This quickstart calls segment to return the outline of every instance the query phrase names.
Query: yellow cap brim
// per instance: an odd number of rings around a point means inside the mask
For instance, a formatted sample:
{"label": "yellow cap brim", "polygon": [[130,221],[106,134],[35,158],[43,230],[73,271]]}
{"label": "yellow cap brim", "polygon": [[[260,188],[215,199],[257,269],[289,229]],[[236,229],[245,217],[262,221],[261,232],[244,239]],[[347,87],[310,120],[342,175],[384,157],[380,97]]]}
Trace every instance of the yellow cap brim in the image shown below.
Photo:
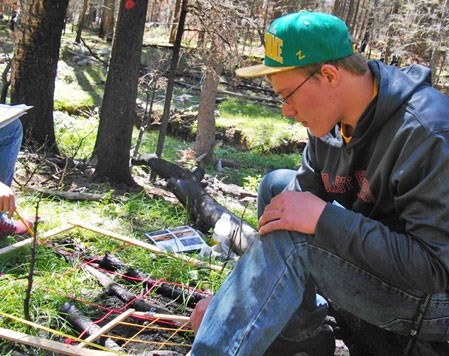
{"label": "yellow cap brim", "polygon": [[235,71],[236,75],[241,77],[248,78],[253,78],[255,77],[268,75],[288,70],[295,68],[294,66],[286,67],[270,67],[263,64],[258,64],[260,65],[256,65],[248,67],[240,68]]}

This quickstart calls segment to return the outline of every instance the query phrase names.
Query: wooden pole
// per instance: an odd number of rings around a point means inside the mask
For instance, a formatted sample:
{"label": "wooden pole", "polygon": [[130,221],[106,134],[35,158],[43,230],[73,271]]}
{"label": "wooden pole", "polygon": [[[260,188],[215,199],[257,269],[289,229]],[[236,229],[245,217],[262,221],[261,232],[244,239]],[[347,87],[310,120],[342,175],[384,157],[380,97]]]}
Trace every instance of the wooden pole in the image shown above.
{"label": "wooden pole", "polygon": [[207,263],[197,259],[182,254],[176,253],[170,253],[158,247],[142,241],[124,236],[111,231],[82,222],[78,221],[70,221],[69,223],[75,226],[83,228],[118,240],[136,246],[141,247],[150,251],[157,254],[161,254],[172,257],[177,258],[190,263],[196,266],[202,266],[207,267],[214,270],[220,271],[229,272],[229,270],[225,269],[221,266],[216,265]]}
{"label": "wooden pole", "polygon": [[154,319],[160,319],[170,321],[174,321],[183,323],[187,323],[190,321],[190,317],[186,316],[159,313],[155,313],[141,312],[135,311],[132,315],[139,317],[144,317]]}
{"label": "wooden pole", "polygon": [[[35,336],[33,336],[19,332],[2,328],[0,328],[0,338],[8,340],[13,342],[51,351],[59,354],[68,355],[95,356],[116,356],[121,354],[119,353],[102,351],[98,350],[90,350],[88,349],[78,350],[76,346],[69,345]],[[122,353],[121,355],[126,355]]]}
{"label": "wooden pole", "polygon": [[[56,235],[74,228],[73,224],[68,224],[61,226],[61,227],[50,230],[43,234],[40,234],[39,238],[42,239],[46,239]],[[0,249],[0,255],[5,254],[21,247],[31,244],[33,238],[29,238],[24,240]]]}
{"label": "wooden pole", "polygon": [[80,343],[76,348],[80,350],[86,346],[88,342],[93,342],[104,334],[111,330],[112,329],[121,322],[126,319],[132,314],[136,311],[133,309],[129,309],[124,312],[99,329],[99,330],[85,339],[85,342]]}

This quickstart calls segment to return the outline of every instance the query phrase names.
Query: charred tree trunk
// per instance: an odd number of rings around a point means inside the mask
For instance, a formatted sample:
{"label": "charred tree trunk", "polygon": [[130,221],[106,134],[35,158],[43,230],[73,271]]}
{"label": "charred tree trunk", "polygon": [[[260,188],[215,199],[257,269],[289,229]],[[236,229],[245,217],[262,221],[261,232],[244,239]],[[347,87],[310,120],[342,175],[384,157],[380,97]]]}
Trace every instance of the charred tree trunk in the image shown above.
{"label": "charred tree trunk", "polygon": [[98,160],[95,173],[95,179],[109,182],[113,184],[124,184],[130,186],[135,185],[129,168],[130,153],[133,125],[136,115],[136,102],[141,53],[146,13],[148,0],[135,1],[135,6],[131,8],[126,8],[126,0],[121,0],[116,30],[113,41],[111,57],[100,116],[100,121],[97,139],[95,144],[94,155]]}
{"label": "charred tree trunk", "polygon": [[107,252],[104,257],[99,262],[100,267],[106,270],[115,271],[119,271],[125,279],[127,279],[131,282],[142,281],[147,289],[154,289],[155,292],[171,299],[185,301],[189,307],[193,307],[201,300],[207,297],[209,294],[202,293],[194,291],[189,291],[188,289],[175,285],[159,282],[144,274],[138,270],[130,266],[125,264],[111,254]]}
{"label": "charred tree trunk", "polygon": [[180,202],[188,209],[190,215],[194,220],[196,226],[202,231],[206,233],[212,228],[223,213],[228,213],[231,217],[232,229],[235,237],[231,243],[231,249],[241,256],[257,237],[257,231],[227,209],[214,200],[210,195],[205,192],[200,183],[204,173],[198,170],[192,173],[174,164],[159,158],[155,155],[142,155],[140,158],[131,160],[134,165],[146,165],[151,167],[152,171],[161,177],[167,180],[169,189],[171,189]]}
{"label": "charred tree trunk", "polygon": [[180,49],[181,49],[181,43],[184,30],[185,20],[187,15],[188,7],[188,0],[182,0],[180,17],[179,18],[179,24],[177,30],[175,42],[173,48],[173,53],[172,57],[169,71],[168,76],[168,81],[163,114],[161,121],[160,130],[156,150],[156,154],[159,158],[162,155],[165,139],[169,117],[172,97],[173,93],[174,86],[175,72],[178,65]]}
{"label": "charred tree trunk", "polygon": [[[101,326],[96,325],[93,321],[79,311],[73,303],[69,302],[65,302],[63,306],[61,307],[60,312],[66,319],[78,332],[83,333],[83,337],[86,338],[97,333]],[[100,344],[103,345],[109,349],[114,350],[119,352],[123,350],[116,342],[109,338],[100,338]]]}
{"label": "charred tree trunk", "polygon": [[390,59],[391,53],[392,44],[396,34],[397,28],[399,25],[396,16],[398,14],[401,4],[400,0],[395,0],[392,5],[392,8],[391,13],[389,17],[389,23],[386,38],[387,38],[387,42],[384,48],[384,54],[383,58],[384,62],[388,64]]}
{"label": "charred tree trunk", "polygon": [[369,3],[368,16],[367,23],[362,41],[361,40],[360,53],[365,53],[367,47],[369,43],[371,34],[373,31],[373,26],[375,21],[374,16],[375,11],[377,8],[378,4],[378,0],[373,0],[375,1]]}
{"label": "charred tree trunk", "polygon": [[56,74],[61,40],[68,0],[36,0],[23,2],[16,30],[17,40],[15,49],[11,83],[12,88],[11,99],[11,104],[25,104],[33,107],[22,121],[24,130],[24,143],[43,148],[54,153],[58,153],[54,131],[53,114],[53,106]]}
{"label": "charred tree trunk", "polygon": [[119,299],[129,307],[134,309],[138,311],[147,312],[166,313],[170,313],[165,309],[161,308],[155,305],[150,304],[141,299],[137,296],[127,290],[116,283],[110,278],[105,274],[88,265],[83,268],[97,279],[102,286],[106,289],[107,293],[116,297]]}

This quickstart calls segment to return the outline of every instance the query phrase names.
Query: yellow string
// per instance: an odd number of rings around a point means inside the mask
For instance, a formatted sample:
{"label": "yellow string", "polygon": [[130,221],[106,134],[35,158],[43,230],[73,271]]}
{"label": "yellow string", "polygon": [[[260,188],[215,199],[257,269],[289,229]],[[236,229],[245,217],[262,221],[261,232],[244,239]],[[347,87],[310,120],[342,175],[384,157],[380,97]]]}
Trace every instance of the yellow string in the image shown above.
{"label": "yellow string", "polygon": [[32,231],[32,230],[28,224],[22,217],[19,213],[17,209],[16,208],[15,213],[19,219],[25,226],[27,230],[32,237],[34,237],[34,231]]}

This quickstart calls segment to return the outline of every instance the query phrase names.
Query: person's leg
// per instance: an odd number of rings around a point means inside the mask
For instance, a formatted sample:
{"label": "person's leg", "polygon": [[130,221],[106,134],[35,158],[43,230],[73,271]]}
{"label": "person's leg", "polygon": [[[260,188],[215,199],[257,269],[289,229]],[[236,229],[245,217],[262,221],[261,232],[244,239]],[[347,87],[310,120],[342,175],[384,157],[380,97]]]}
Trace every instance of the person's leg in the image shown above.
{"label": "person's leg", "polygon": [[240,259],[234,269],[222,285],[209,305],[194,341],[191,354],[195,356],[232,355],[262,355],[286,324],[290,317],[298,308],[302,301],[307,276],[304,271],[308,269],[306,241],[304,237],[299,237],[292,239],[288,232],[280,231],[256,240],[249,249]]}
{"label": "person's leg", "polygon": [[[275,355],[282,354],[283,356],[297,353],[301,351],[315,351],[312,355],[326,355],[333,354],[335,346],[335,340],[331,328],[323,324],[328,312],[328,306],[327,302],[323,297],[316,293],[316,289],[314,284],[310,278],[305,285],[303,301],[300,306],[291,317],[284,328],[267,351],[266,355]],[[284,169],[280,169],[272,172],[265,176],[260,185],[258,200],[258,215],[260,216],[271,199],[285,190],[300,190],[299,184],[296,180],[297,171]]]}
{"label": "person's leg", "polygon": [[[262,355],[282,330],[303,301],[307,277],[307,252],[305,236],[284,231],[277,231],[256,241],[240,260],[230,275],[223,284],[209,306],[194,342],[191,355]],[[259,212],[262,212],[264,207],[273,196],[280,193],[295,175],[295,171],[281,170],[270,174],[262,181],[259,193]],[[306,302],[308,310],[304,310],[302,316],[311,316],[316,308],[316,293],[306,293],[308,297]],[[312,336],[307,334],[304,327],[304,337]],[[288,334],[290,328],[283,330]],[[325,317],[320,315],[321,320]]]}
{"label": "person's leg", "polygon": [[271,200],[274,196],[278,195],[288,187],[294,187],[294,183],[297,172],[295,170],[283,169],[280,169],[273,171],[264,176],[259,186],[258,195],[258,216],[260,217],[264,211],[265,207]]}
{"label": "person's leg", "polygon": [[[0,129],[0,181],[6,185],[11,186],[13,178],[15,166],[18,154],[19,153],[23,134],[21,121],[18,119]],[[15,221],[9,218],[4,212],[0,212],[0,238],[8,234],[25,234],[28,230],[23,221]],[[32,226],[32,222],[26,222],[30,228]]]}
{"label": "person's leg", "polygon": [[[387,284],[375,276],[333,254],[305,242],[299,234],[291,234],[284,232],[276,232],[257,241],[241,259],[210,304],[194,342],[191,354],[195,356],[224,355],[262,355],[279,333],[286,330],[285,326],[291,315],[299,315],[297,311],[303,299],[307,274],[309,270],[319,288],[335,305],[372,324],[399,334],[406,335],[409,331],[422,293],[404,291]],[[449,295],[446,293],[433,296],[425,317],[419,338],[423,340],[436,341],[448,340],[449,320]],[[299,326],[305,320],[296,320]]]}
{"label": "person's leg", "polygon": [[[409,291],[400,289],[387,283],[378,277],[358,266],[345,260],[333,253],[313,244],[313,237],[308,240],[308,248],[310,267],[310,272],[319,289],[337,307],[344,310],[369,323],[389,331],[402,335],[408,335],[422,296],[425,292],[413,290]],[[432,341],[449,341],[449,293],[441,293],[433,295],[424,317],[424,321],[418,339]]]}
{"label": "person's leg", "polygon": [[20,120],[16,120],[0,129],[0,181],[9,186],[11,186],[14,173],[15,166],[17,158],[20,148],[22,140],[22,125]]}

